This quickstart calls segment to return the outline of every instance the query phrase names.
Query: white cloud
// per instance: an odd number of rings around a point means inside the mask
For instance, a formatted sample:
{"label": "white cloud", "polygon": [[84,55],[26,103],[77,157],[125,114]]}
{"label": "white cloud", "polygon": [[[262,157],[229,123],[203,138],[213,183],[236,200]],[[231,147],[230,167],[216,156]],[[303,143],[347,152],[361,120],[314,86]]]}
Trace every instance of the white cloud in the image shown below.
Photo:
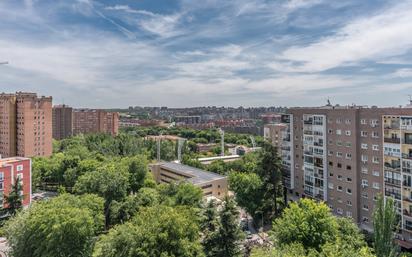
{"label": "white cloud", "polygon": [[344,65],[351,64],[366,60],[380,60],[405,53],[412,48],[412,37],[409,35],[412,30],[412,1],[406,1],[382,12],[373,16],[360,19],[351,22],[340,30],[334,35],[323,38],[317,42],[307,46],[299,47],[292,47],[283,52],[277,59],[290,61],[296,63],[291,67],[296,71],[317,72]]}
{"label": "white cloud", "polygon": [[155,16],[157,15],[152,12],[144,10],[139,10],[130,8],[128,5],[116,5],[114,6],[108,6],[104,8],[105,10],[120,11],[124,11],[130,13],[146,15],[151,16]]}
{"label": "white cloud", "polygon": [[183,33],[182,30],[178,29],[178,25],[183,15],[182,13],[177,13],[170,15],[164,15],[156,14],[147,19],[143,19],[138,22],[141,28],[149,32],[157,35],[164,38],[176,36]]}
{"label": "white cloud", "polygon": [[323,0],[288,0],[286,4],[284,5],[287,9],[294,10],[301,8],[306,8],[311,7],[315,5],[319,4],[323,2]]}
{"label": "white cloud", "polygon": [[402,68],[404,69],[399,69],[395,71],[393,75],[396,77],[405,78],[412,78],[412,69],[408,68]]}

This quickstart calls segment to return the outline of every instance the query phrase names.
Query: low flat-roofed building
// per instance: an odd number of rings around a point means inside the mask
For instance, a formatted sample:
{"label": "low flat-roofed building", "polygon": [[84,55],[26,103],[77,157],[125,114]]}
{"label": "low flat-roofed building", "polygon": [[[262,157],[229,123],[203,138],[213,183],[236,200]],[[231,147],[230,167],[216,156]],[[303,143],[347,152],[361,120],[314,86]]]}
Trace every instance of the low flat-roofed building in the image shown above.
{"label": "low flat-roofed building", "polygon": [[2,158],[0,156],[0,207],[5,207],[4,196],[9,195],[13,184],[18,177],[22,187],[21,194],[23,197],[22,202],[23,206],[28,206],[31,202],[32,191],[31,184],[31,158],[16,157]]}
{"label": "low flat-roofed building", "polygon": [[220,156],[208,157],[198,158],[197,160],[201,163],[205,165],[208,165],[215,161],[219,161],[221,160],[224,162],[229,162],[239,160],[241,159],[241,156],[239,155],[228,155],[226,156]]}
{"label": "low flat-roofed building", "polygon": [[184,181],[191,183],[196,186],[202,189],[203,193],[205,197],[212,196],[219,198],[223,198],[227,194],[228,190],[228,186],[227,177],[222,175],[189,166],[178,163],[170,162],[160,162],[150,166],[152,172],[156,181],[159,183],[176,183]]}

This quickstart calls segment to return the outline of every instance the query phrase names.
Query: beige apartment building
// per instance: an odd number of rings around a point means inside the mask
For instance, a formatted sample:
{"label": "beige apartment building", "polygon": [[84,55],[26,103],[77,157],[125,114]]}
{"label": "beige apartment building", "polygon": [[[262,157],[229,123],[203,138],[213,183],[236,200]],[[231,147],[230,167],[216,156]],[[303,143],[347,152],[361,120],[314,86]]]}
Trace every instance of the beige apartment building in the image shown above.
{"label": "beige apartment building", "polygon": [[282,123],[265,125],[265,137],[280,148],[285,171],[285,183],[292,199],[307,197],[327,202],[334,214],[352,218],[363,230],[372,231],[373,225],[372,215],[378,193],[387,197],[392,197],[398,202],[398,212],[401,218],[401,224],[398,238],[401,245],[407,248],[412,248],[412,211],[411,178],[410,173],[412,165],[412,126],[407,125],[412,121],[407,117],[412,116],[412,108],[385,108],[354,106],[327,106],[316,108],[291,108],[282,117]]}
{"label": "beige apartment building", "polygon": [[108,112],[103,110],[95,109],[73,109],[73,122],[72,127],[73,131],[73,135],[81,134],[96,133],[105,133],[110,134],[114,136],[118,134],[119,124],[119,114],[116,112]]}
{"label": "beige apartment building", "polygon": [[4,157],[9,157],[20,156],[24,157],[45,156],[50,156],[52,153],[52,97],[39,97],[34,93],[18,92],[14,94],[10,94],[0,93],[0,155]]}
{"label": "beige apartment building", "polygon": [[170,162],[160,162],[150,166],[153,175],[155,179],[158,183],[177,183],[183,181],[189,182],[198,187],[201,188],[205,197],[209,197],[212,196],[221,199],[227,194],[228,190],[228,186],[227,177],[211,172],[178,163]]}

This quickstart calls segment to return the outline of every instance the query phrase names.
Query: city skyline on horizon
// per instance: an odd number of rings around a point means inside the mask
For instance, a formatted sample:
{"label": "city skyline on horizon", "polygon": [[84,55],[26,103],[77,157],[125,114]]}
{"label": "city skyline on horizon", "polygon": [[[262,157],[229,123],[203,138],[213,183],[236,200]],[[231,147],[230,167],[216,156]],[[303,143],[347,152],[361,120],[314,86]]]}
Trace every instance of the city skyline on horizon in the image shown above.
{"label": "city skyline on horizon", "polygon": [[349,105],[406,106],[412,87],[412,39],[408,33],[412,28],[412,0],[393,2],[385,0],[351,1],[301,0],[278,1],[256,0],[233,0],[222,3],[216,0],[208,0],[201,3],[186,0],[160,1],[135,1],[83,0],[58,1],[44,0],[0,1],[0,65],[0,91],[8,92],[25,91],[36,92],[41,95],[52,95],[54,104],[65,103],[74,107],[107,108],[125,108],[132,106],[198,107],[202,106],[251,107],[286,106],[323,106],[329,98],[333,104]]}

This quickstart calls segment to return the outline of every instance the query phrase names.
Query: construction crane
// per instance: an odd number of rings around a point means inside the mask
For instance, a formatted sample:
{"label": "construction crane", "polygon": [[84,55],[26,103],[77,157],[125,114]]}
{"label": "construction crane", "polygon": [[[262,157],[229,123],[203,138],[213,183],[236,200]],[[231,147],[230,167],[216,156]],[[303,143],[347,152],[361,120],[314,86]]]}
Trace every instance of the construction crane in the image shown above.
{"label": "construction crane", "polygon": [[224,149],[225,151],[224,142],[224,132],[220,127],[219,130],[218,130],[221,136],[221,155],[222,157],[225,156],[225,153]]}

